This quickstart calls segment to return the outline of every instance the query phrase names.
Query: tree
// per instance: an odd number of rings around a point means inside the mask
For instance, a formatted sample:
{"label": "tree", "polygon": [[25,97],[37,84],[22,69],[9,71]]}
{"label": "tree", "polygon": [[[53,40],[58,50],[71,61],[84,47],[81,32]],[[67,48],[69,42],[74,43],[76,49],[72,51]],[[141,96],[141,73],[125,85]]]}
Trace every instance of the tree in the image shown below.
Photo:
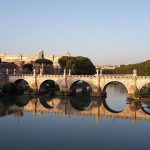
{"label": "tree", "polygon": [[17,89],[17,88],[14,83],[5,83],[3,87],[2,88],[2,93],[7,94],[12,94],[16,93]]}
{"label": "tree", "polygon": [[54,63],[50,60],[46,59],[42,58],[44,59],[39,59],[35,60],[35,63],[42,64],[47,64],[45,65],[49,64],[52,65]]}
{"label": "tree", "polygon": [[150,75],[150,60],[140,63],[125,65],[121,65],[121,66],[114,69],[113,72],[114,73],[120,74],[118,73],[127,74],[132,74],[134,69],[136,69],[139,76],[140,75]]}
{"label": "tree", "polygon": [[80,75],[81,74],[92,75],[96,73],[96,71],[95,67],[89,58],[80,56],[74,57],[65,56],[61,57],[58,61],[60,65],[64,70],[64,67],[67,71],[68,74],[68,70],[71,69],[71,73],[74,74]]}
{"label": "tree", "polygon": [[107,70],[107,73],[109,73],[113,74],[111,73],[116,74],[132,74],[134,69],[136,69],[138,74],[138,75],[149,76],[150,74],[150,60],[147,60],[147,61],[139,63],[126,65],[120,65],[120,67],[116,67],[113,71],[112,69],[112,72],[108,72]]}
{"label": "tree", "polygon": [[31,71],[33,70],[33,65],[28,63],[29,64],[25,64],[23,65],[23,69],[25,69]]}

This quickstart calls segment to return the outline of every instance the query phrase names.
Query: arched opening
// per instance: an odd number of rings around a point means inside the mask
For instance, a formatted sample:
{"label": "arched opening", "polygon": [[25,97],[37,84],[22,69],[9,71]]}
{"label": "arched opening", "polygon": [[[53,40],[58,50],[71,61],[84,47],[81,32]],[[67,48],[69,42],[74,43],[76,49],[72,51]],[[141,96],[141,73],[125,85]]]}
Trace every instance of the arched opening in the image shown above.
{"label": "arched opening", "polygon": [[105,108],[109,108],[109,111],[120,112],[124,110],[126,106],[127,95],[128,93],[126,86],[122,83],[117,81],[114,81],[107,83],[104,88],[102,92],[105,93],[106,96],[104,100],[104,105],[107,107]]}
{"label": "arched opening", "polygon": [[29,84],[26,80],[22,79],[19,79],[14,82],[14,83],[16,90],[16,94],[29,94],[31,89],[30,90],[30,85]]}
{"label": "arched opening", "polygon": [[91,86],[86,82],[82,80],[77,80],[79,81],[75,81],[70,87],[69,91],[70,95],[89,95],[92,90]]}
{"label": "arched opening", "polygon": [[150,98],[150,82],[145,84],[144,84],[140,90],[139,93],[141,98]]}
{"label": "arched opening", "polygon": [[71,106],[75,109],[79,111],[81,111],[88,110],[90,107],[92,103],[91,99],[90,98],[86,96],[87,97],[79,96],[72,96],[74,97],[70,97],[69,100]]}
{"label": "arched opening", "polygon": [[58,91],[60,91],[59,85],[54,81],[52,80],[44,80],[46,81],[42,82],[39,88],[39,93],[49,93],[53,95],[56,95],[54,94]]}

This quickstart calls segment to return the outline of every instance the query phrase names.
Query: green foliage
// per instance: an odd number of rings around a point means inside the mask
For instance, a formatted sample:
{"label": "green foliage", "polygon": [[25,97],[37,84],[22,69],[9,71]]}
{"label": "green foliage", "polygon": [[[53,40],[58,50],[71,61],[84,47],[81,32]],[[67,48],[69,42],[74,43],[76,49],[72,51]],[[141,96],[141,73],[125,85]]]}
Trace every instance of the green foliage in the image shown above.
{"label": "green foliage", "polygon": [[33,65],[31,64],[25,64],[24,63],[23,68],[31,71],[33,70]]}
{"label": "green foliage", "polygon": [[101,72],[103,72],[103,74],[113,74],[113,70],[111,69],[105,69]]}
{"label": "green foliage", "polygon": [[120,67],[118,67],[111,71],[113,72],[110,73],[117,74],[132,74],[134,69],[136,69],[138,74],[139,75],[143,75],[147,76],[150,75],[150,60],[140,63],[134,64],[124,65],[120,65]]}
{"label": "green foliage", "polygon": [[17,90],[17,88],[14,83],[5,83],[3,87],[2,88],[2,93],[7,94],[14,94]]}
{"label": "green foliage", "polygon": [[53,62],[47,59],[43,59],[45,58],[41,59],[38,59],[34,62],[40,64],[48,64],[52,65],[53,63]]}
{"label": "green foliage", "polygon": [[91,62],[89,58],[80,56],[74,57],[62,56],[64,57],[61,57],[58,61],[60,65],[63,69],[66,68],[68,74],[68,70],[71,69],[71,73],[73,74],[80,75],[80,74],[84,75],[84,74],[88,75],[92,75],[96,73],[96,71],[95,67],[92,62]]}

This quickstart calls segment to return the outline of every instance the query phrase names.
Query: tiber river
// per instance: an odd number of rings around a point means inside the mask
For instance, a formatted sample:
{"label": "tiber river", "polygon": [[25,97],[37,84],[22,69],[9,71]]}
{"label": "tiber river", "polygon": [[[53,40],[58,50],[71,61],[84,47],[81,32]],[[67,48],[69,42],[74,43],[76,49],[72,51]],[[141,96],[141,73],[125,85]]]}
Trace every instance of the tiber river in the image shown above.
{"label": "tiber river", "polygon": [[150,102],[146,100],[141,102],[137,101],[132,102],[126,99],[127,95],[125,90],[122,86],[111,85],[107,87],[107,98],[103,100],[99,98],[91,98],[87,96],[59,97],[52,97],[48,94],[42,95],[39,97],[19,96],[15,96],[0,98],[0,150],[70,150],[127,150],[131,149],[138,150],[143,150],[150,149]]}

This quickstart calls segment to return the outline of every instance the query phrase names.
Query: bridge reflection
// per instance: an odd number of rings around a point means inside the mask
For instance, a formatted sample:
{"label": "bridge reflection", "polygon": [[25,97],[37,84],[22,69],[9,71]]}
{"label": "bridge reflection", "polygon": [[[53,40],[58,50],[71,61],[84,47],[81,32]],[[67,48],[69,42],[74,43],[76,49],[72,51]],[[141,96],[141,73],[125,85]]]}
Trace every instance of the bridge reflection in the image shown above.
{"label": "bridge reflection", "polygon": [[150,101],[132,101],[127,103],[126,108],[122,111],[118,111],[112,110],[110,106],[107,105],[106,101],[99,98],[83,97],[76,96],[72,97],[52,97],[49,95],[42,95],[38,97],[33,97],[25,96],[21,97],[15,96],[10,98],[10,97],[3,99],[0,100],[0,116],[4,116],[12,114],[18,117],[23,116],[23,113],[28,112],[32,112],[34,116],[35,115],[40,115],[46,113],[53,114],[57,114],[65,116],[73,116],[71,115],[80,116],[88,116],[95,117],[97,122],[102,118],[107,118],[130,119],[133,124],[133,125],[139,120],[150,120]]}

